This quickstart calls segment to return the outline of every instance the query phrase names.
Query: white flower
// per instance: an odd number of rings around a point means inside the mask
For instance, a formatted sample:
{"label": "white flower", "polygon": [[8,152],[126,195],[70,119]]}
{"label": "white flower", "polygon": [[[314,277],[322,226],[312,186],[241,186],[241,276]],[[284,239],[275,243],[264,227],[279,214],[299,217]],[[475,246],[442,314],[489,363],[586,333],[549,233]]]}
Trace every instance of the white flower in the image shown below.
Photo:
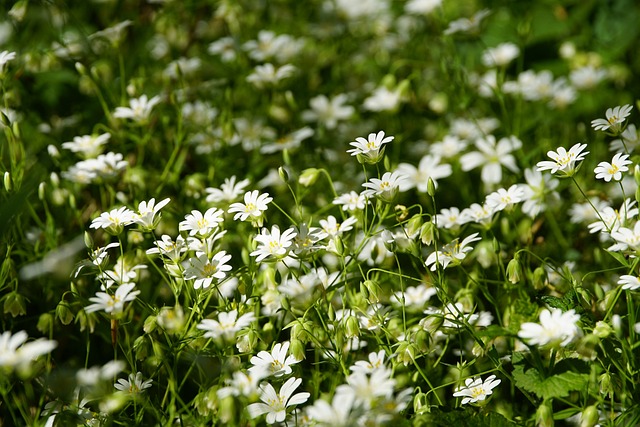
{"label": "white flower", "polygon": [[267,154],[284,151],[285,150],[291,150],[300,147],[302,141],[309,138],[314,135],[314,131],[309,127],[303,127],[288,134],[269,143],[264,144],[260,149],[261,153]]}
{"label": "white flower", "polygon": [[252,365],[249,369],[249,373],[260,372],[264,372],[266,376],[271,376],[280,377],[284,375],[289,375],[292,371],[291,365],[293,365],[299,362],[294,355],[287,355],[289,348],[291,342],[287,342],[275,344],[271,352],[261,351],[250,359]]}
{"label": "white flower", "polygon": [[502,43],[495,47],[485,50],[482,55],[482,61],[485,66],[490,67],[500,67],[508,65],[512,61],[520,55],[520,49],[515,44],[508,42]]}
{"label": "white flower", "polygon": [[260,235],[257,236],[253,239],[261,245],[256,250],[250,253],[251,256],[256,256],[256,262],[259,262],[268,257],[283,258],[288,253],[288,249],[292,244],[296,234],[295,230],[292,228],[287,229],[281,234],[278,225],[273,225],[270,231],[269,229],[263,228]]}
{"label": "white flower", "polygon": [[134,223],[139,224],[144,228],[150,230],[155,228],[160,218],[156,216],[160,210],[170,202],[170,198],[166,198],[161,201],[157,204],[155,204],[155,198],[151,198],[147,203],[147,201],[143,201],[139,203],[137,216],[133,221]]}
{"label": "white flower", "polygon": [[319,425],[333,427],[345,427],[358,425],[357,420],[350,415],[353,408],[355,397],[352,393],[335,393],[331,404],[321,399],[315,400],[312,406],[305,408],[308,416]]}
{"label": "white flower", "polygon": [[236,213],[233,219],[236,220],[246,221],[248,219],[258,227],[262,226],[264,216],[264,212],[268,209],[268,203],[274,199],[267,193],[260,194],[258,190],[253,190],[255,191],[246,192],[244,196],[244,203],[235,203],[231,204],[228,210],[228,213]]}
{"label": "white flower", "polygon": [[140,394],[142,392],[146,389],[152,387],[153,379],[143,380],[141,371],[135,374],[129,374],[128,380],[123,379],[119,379],[114,385],[116,389],[127,394],[134,395]]}
{"label": "white flower", "polygon": [[439,227],[443,227],[448,229],[453,228],[457,226],[462,225],[461,216],[460,210],[456,207],[449,208],[445,208],[441,209],[440,213],[436,215],[434,219],[434,223]]}
{"label": "white flower", "polygon": [[400,191],[407,191],[413,188],[422,193],[426,193],[429,179],[433,181],[435,187],[437,188],[437,180],[443,178],[450,176],[452,173],[452,167],[448,164],[440,164],[440,158],[432,155],[426,155],[421,159],[417,168],[411,164],[405,163],[400,163],[396,171],[403,179],[400,183]]}
{"label": "white flower", "polygon": [[27,367],[32,360],[40,356],[51,352],[57,346],[57,342],[41,338],[27,343],[28,335],[25,331],[20,331],[12,335],[11,331],[5,331],[0,336],[0,367],[6,367],[10,368],[21,367]]}
{"label": "white flower", "polygon": [[89,227],[97,229],[102,228],[113,234],[118,234],[123,231],[124,226],[131,224],[136,218],[136,214],[132,211],[125,207],[120,208],[111,210],[112,211],[102,213],[99,217],[94,219]]}
{"label": "white flower", "polygon": [[363,194],[359,194],[354,191],[350,191],[337,197],[333,200],[333,204],[338,205],[342,205],[342,210],[351,212],[359,210],[363,210],[368,202],[366,198]]}
{"label": "white flower", "polygon": [[560,170],[562,176],[572,176],[577,170],[577,163],[584,159],[584,157],[590,152],[582,152],[588,145],[577,143],[570,148],[569,151],[562,147],[558,148],[557,151],[548,151],[546,155],[554,161],[541,161],[536,164],[538,171],[550,170],[553,175]]}
{"label": "white flower", "polygon": [[493,215],[496,211],[485,203],[481,205],[477,203],[473,203],[469,208],[465,208],[460,214],[460,218],[457,220],[460,225],[470,222],[474,222],[482,225],[487,226],[491,223]]}
{"label": "white flower", "polygon": [[5,50],[5,51],[0,52],[0,72],[2,72],[5,65],[16,58],[16,52],[10,52]]}
{"label": "white flower", "polygon": [[596,119],[590,122],[595,131],[600,130],[605,131],[609,129],[614,133],[619,133],[621,129],[621,125],[630,114],[633,107],[629,104],[625,104],[625,105],[607,109],[605,114],[607,119]]}
{"label": "white flower", "polygon": [[620,152],[621,151],[631,152],[635,150],[640,144],[640,134],[634,124],[630,124],[621,134],[619,139],[612,140],[610,144],[610,151]]}
{"label": "white flower", "polygon": [[182,236],[178,236],[174,242],[170,235],[162,235],[161,240],[153,241],[156,247],[148,249],[146,252],[148,254],[153,254],[158,253],[168,257],[168,258],[174,262],[178,261],[182,256],[182,255],[187,249],[187,244],[185,240]]}
{"label": "white flower", "polygon": [[450,22],[447,28],[444,32],[445,35],[449,35],[461,32],[466,33],[478,33],[481,22],[491,13],[489,9],[484,9],[479,11],[470,18],[463,18]]}
{"label": "white flower", "polygon": [[405,5],[404,9],[407,13],[411,14],[422,15],[426,15],[434,11],[438,7],[442,5],[442,0],[409,0]]}
{"label": "white flower", "polygon": [[394,293],[392,300],[409,308],[422,309],[424,306],[437,292],[436,288],[423,283],[415,287],[409,287],[403,292],[398,292]]}
{"label": "white flower", "polygon": [[222,312],[218,313],[218,320],[208,319],[204,319],[197,326],[197,328],[206,331],[204,335],[205,338],[221,339],[229,341],[234,339],[237,332],[251,324],[256,318],[253,312],[246,313],[239,317],[238,316],[238,310],[235,309],[229,312]]}
{"label": "white flower", "polygon": [[355,112],[354,106],[344,105],[348,99],[347,94],[340,94],[330,99],[324,95],[320,95],[310,99],[310,104],[311,110],[303,111],[302,116],[303,120],[308,121],[316,121],[323,124],[328,129],[335,129],[339,120],[348,120]]}
{"label": "white flower", "polygon": [[573,85],[580,90],[585,90],[595,88],[599,82],[608,77],[608,74],[606,70],[601,68],[597,68],[591,65],[587,65],[571,71],[569,77]]}
{"label": "white flower", "polygon": [[455,397],[463,397],[462,404],[473,403],[485,400],[488,396],[492,394],[492,390],[501,383],[501,379],[496,379],[496,375],[492,375],[483,381],[480,377],[476,378],[467,378],[465,381],[465,385],[457,388],[453,395]]}
{"label": "white flower", "polygon": [[73,142],[66,142],[62,143],[62,148],[67,149],[75,153],[79,153],[83,158],[93,158],[101,154],[103,150],[102,146],[108,142],[111,136],[110,132],[98,135],[87,135],[74,137]]}
{"label": "white flower", "polygon": [[632,290],[632,291],[640,289],[640,280],[637,276],[627,275],[622,275],[617,283],[625,290]]}
{"label": "white flower", "polygon": [[322,229],[327,235],[327,236],[332,238],[339,237],[344,233],[353,229],[353,227],[357,222],[357,218],[352,216],[348,218],[342,223],[338,223],[336,218],[332,215],[329,215],[326,220],[322,219],[319,222]]}
{"label": "white flower", "polygon": [[444,270],[451,262],[455,265],[459,264],[473,248],[467,245],[473,242],[481,240],[478,233],[473,233],[465,238],[462,242],[457,241],[460,239],[455,239],[451,242],[443,246],[441,249],[430,254],[425,262],[426,266],[431,266],[430,270],[435,271],[439,263]]}
{"label": "white flower", "polygon": [[365,110],[378,112],[383,111],[391,111],[396,109],[399,105],[402,99],[403,98],[399,87],[394,90],[390,90],[384,86],[382,86],[375,89],[372,95],[365,99],[363,103],[363,107]]}
{"label": "white flower", "polygon": [[381,159],[384,152],[384,144],[393,141],[394,137],[390,136],[385,137],[385,131],[380,131],[377,133],[370,133],[367,139],[358,136],[355,141],[349,144],[355,148],[346,151],[353,156],[361,156],[367,163],[376,163]]}
{"label": "white flower", "polygon": [[290,64],[283,65],[282,67],[276,68],[270,62],[265,64],[256,66],[253,73],[248,76],[246,80],[255,86],[260,89],[273,85],[275,85],[281,81],[293,75],[297,68]]}
{"label": "white flower", "polygon": [[551,310],[544,308],[539,317],[540,323],[527,322],[522,324],[518,336],[530,345],[535,345],[544,346],[548,344],[564,347],[571,343],[581,332],[576,323],[580,320],[580,316],[573,309],[563,312],[559,309],[553,308]]}
{"label": "white flower", "polygon": [[[605,204],[600,203],[602,210],[597,211],[597,221],[588,225],[590,233],[594,233],[599,232],[613,235],[617,231],[623,226],[627,224],[630,219],[636,216],[639,212],[638,208],[635,208],[636,201],[628,198],[622,204],[619,209],[615,209]],[[636,238],[630,230],[625,229],[621,235],[614,237],[620,243],[626,243],[626,240],[633,245],[637,244]]]}
{"label": "white flower", "polygon": [[223,37],[211,43],[210,43],[207,49],[207,52],[212,55],[220,55],[223,62],[230,62],[236,59],[236,51],[235,42],[232,37]]}
{"label": "white flower", "polygon": [[226,277],[226,272],[230,271],[232,267],[226,264],[232,257],[224,251],[220,251],[209,260],[208,255],[203,253],[196,258],[189,258],[190,266],[184,270],[184,278],[187,280],[195,280],[193,285],[195,289],[210,287],[214,279],[221,281]]}
{"label": "white flower", "polygon": [[84,308],[87,313],[103,310],[107,313],[110,313],[115,315],[123,313],[125,302],[133,301],[140,292],[139,290],[133,291],[135,284],[133,283],[126,283],[119,286],[116,290],[114,296],[104,292],[97,292],[95,297],[88,298],[89,300],[94,303]]}
{"label": "white flower", "polygon": [[235,175],[230,178],[225,178],[223,184],[221,184],[219,189],[210,187],[205,189],[208,194],[205,200],[210,203],[219,203],[224,202],[229,203],[235,201],[239,196],[245,192],[245,188],[249,185],[250,181],[246,179],[236,182],[236,177]]}
{"label": "white flower", "polygon": [[634,163],[628,159],[630,155],[619,153],[614,155],[611,163],[605,162],[600,162],[594,170],[597,179],[604,179],[607,183],[612,180],[619,181],[622,179],[622,172],[626,172],[630,169],[626,166]]}
{"label": "white flower", "polygon": [[230,396],[234,396],[257,397],[259,390],[259,382],[265,377],[263,372],[246,373],[239,371],[233,373],[232,379],[224,380],[227,386],[220,388],[217,392],[218,399],[223,399]]}
{"label": "white flower", "polygon": [[450,158],[458,156],[461,152],[465,150],[468,144],[466,141],[461,140],[458,136],[454,135],[446,135],[442,140],[431,144],[430,149],[430,153],[435,156],[442,158]]}
{"label": "white flower", "polygon": [[497,143],[494,135],[488,135],[484,138],[480,138],[475,141],[475,145],[478,150],[464,154],[460,159],[460,163],[463,171],[469,171],[478,167],[482,166],[481,176],[482,182],[489,186],[501,182],[502,178],[502,165],[513,172],[519,172],[515,157],[510,153],[522,147],[522,142],[514,136],[500,139]]}
{"label": "white flower", "polygon": [[487,206],[495,212],[503,210],[515,204],[522,202],[524,195],[524,190],[518,185],[514,184],[507,189],[501,188],[485,197]]}
{"label": "white flower", "polygon": [[264,387],[261,387],[261,394],[260,399],[265,403],[254,403],[249,405],[247,409],[251,418],[255,418],[263,414],[267,413],[266,421],[268,424],[279,423],[284,421],[286,417],[286,411],[288,407],[304,403],[310,398],[310,393],[306,392],[298,393],[294,395],[293,392],[301,385],[302,379],[292,377],[283,384],[279,392],[277,394],[272,385],[267,383]]}
{"label": "white flower", "polygon": [[361,185],[367,189],[361,193],[366,197],[370,198],[371,197],[378,196],[382,201],[392,202],[400,188],[401,182],[405,179],[396,171],[392,172],[385,172],[381,178],[371,178],[370,181]]}
{"label": "white flower", "polygon": [[209,208],[203,215],[200,211],[192,210],[185,218],[185,220],[179,223],[179,231],[189,231],[189,236],[199,236],[203,237],[209,235],[218,228],[220,223],[224,221],[223,217],[224,211],[216,208]]}
{"label": "white flower", "polygon": [[640,221],[634,225],[633,230],[629,228],[625,227],[615,227],[611,232],[611,236],[617,243],[619,247],[614,249],[623,250],[629,248],[636,251],[640,248]]}
{"label": "white flower", "polygon": [[113,115],[116,118],[130,119],[140,123],[147,120],[153,108],[159,103],[161,99],[159,96],[155,96],[150,99],[145,95],[143,95],[138,98],[134,98],[129,101],[130,107],[117,107]]}
{"label": "white flower", "polygon": [[370,374],[379,369],[385,369],[385,350],[380,350],[377,352],[371,352],[368,356],[368,360],[366,361],[361,360],[354,363],[350,368],[351,371],[355,373],[358,372],[365,374]]}
{"label": "white flower", "polygon": [[342,395],[345,395],[354,400],[354,405],[361,406],[366,410],[373,408],[378,398],[389,399],[393,396],[393,392],[396,381],[391,377],[392,370],[381,367],[372,371],[370,375],[360,372],[354,372],[347,377],[347,383],[337,387],[336,392]]}
{"label": "white flower", "polygon": [[526,184],[519,184],[523,191],[523,200],[522,211],[530,217],[533,218],[546,209],[546,198],[551,199],[553,201],[559,200],[559,194],[554,191],[559,184],[558,180],[550,176],[533,169],[525,169],[524,174],[525,174]]}

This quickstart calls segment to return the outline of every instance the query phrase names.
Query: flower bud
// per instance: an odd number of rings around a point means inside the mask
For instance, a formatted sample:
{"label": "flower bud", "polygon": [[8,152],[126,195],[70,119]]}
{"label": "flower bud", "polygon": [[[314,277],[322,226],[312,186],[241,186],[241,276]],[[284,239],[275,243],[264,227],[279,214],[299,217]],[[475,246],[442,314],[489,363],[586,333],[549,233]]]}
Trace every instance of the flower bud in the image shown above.
{"label": "flower bud", "polygon": [[49,335],[52,330],[54,317],[51,313],[42,313],[39,317],[37,324],[37,329],[44,335]]}
{"label": "flower bud", "polygon": [[349,338],[359,337],[360,335],[360,327],[358,319],[354,316],[350,316],[346,319],[345,323],[346,337]]}
{"label": "flower bud", "polygon": [[513,284],[518,283],[521,279],[522,273],[520,263],[516,257],[509,261],[506,270],[506,275],[508,280]]}
{"label": "flower bud", "polygon": [[547,273],[543,266],[542,268],[542,266],[536,268],[533,272],[533,284],[535,289],[537,290],[541,290],[546,286],[547,278]]}
{"label": "flower bud", "polygon": [[63,325],[68,325],[74,320],[74,316],[68,305],[65,301],[61,301],[57,306],[55,312],[56,316]]}
{"label": "flower bud", "polygon": [[286,183],[289,181],[289,175],[285,168],[282,166],[281,165],[278,169],[278,173],[283,182]]}
{"label": "flower bud", "polygon": [[75,64],[74,65],[77,71],[80,75],[86,75],[86,68],[83,64],[79,62],[75,62]]}
{"label": "flower bud", "polygon": [[300,175],[298,179],[298,183],[304,187],[308,187],[314,184],[317,180],[320,174],[320,170],[313,168],[308,168],[303,171]]}
{"label": "flower bud", "polygon": [[591,405],[584,410],[581,415],[580,427],[594,427],[598,423],[599,419],[599,413],[596,405]]}
{"label": "flower bud", "polygon": [[26,306],[24,298],[19,294],[15,291],[14,291],[6,295],[4,303],[4,314],[10,313],[14,317],[26,314]]}
{"label": "flower bud", "polygon": [[38,196],[39,200],[44,201],[46,196],[46,184],[45,182],[41,182],[38,187]]}
{"label": "flower bud", "polygon": [[431,221],[424,223],[420,229],[420,240],[426,245],[430,245],[438,236],[438,231],[436,227]]}
{"label": "flower bud", "polygon": [[157,324],[157,317],[152,315],[149,315],[145,320],[143,327],[144,332],[148,334],[149,333],[153,332],[156,328]]}
{"label": "flower bud", "polygon": [[612,383],[610,374],[606,372],[600,375],[598,380],[600,393],[604,395],[608,395],[608,398],[611,399],[613,395],[614,391]]}
{"label": "flower bud", "polygon": [[430,177],[429,176],[427,183],[427,193],[430,197],[434,197],[436,192],[436,189],[435,184],[432,178]]}
{"label": "flower bud", "polygon": [[598,321],[595,326],[593,332],[594,335],[602,339],[607,337],[612,333],[614,332],[612,327],[607,323],[603,321]]}
{"label": "flower bud", "polygon": [[536,423],[537,427],[554,427],[553,412],[551,404],[551,401],[545,400],[539,407],[536,412]]}
{"label": "flower bud", "polygon": [[305,353],[305,346],[302,342],[302,341],[295,339],[291,339],[290,343],[290,347],[289,351],[291,355],[292,355],[299,361],[303,360],[306,358]]}
{"label": "flower bud", "polygon": [[4,174],[4,186],[6,191],[9,192],[13,190],[13,185],[10,172],[8,171],[7,170]]}
{"label": "flower bud", "polygon": [[408,236],[412,237],[419,233],[423,224],[423,220],[421,214],[417,214],[410,218],[405,227]]}

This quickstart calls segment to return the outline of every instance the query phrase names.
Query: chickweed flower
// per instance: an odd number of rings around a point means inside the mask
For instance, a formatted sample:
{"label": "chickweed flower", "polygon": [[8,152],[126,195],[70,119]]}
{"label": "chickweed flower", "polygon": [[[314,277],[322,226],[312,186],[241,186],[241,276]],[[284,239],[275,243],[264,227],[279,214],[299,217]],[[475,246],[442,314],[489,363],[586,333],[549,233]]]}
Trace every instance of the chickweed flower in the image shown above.
{"label": "chickweed flower", "polygon": [[502,67],[507,65],[520,55],[520,49],[515,44],[507,42],[500,44],[496,47],[485,50],[482,55],[482,61],[485,66],[490,67]]}
{"label": "chickweed flower", "polygon": [[304,392],[292,394],[302,383],[302,379],[298,378],[289,378],[282,386],[279,392],[276,392],[272,385],[268,383],[261,388],[261,394],[260,398],[263,403],[254,403],[249,405],[247,409],[251,418],[255,418],[263,414],[267,414],[266,421],[269,424],[279,423],[285,421],[287,408],[296,405],[304,403],[309,399],[310,393]]}
{"label": "chickweed flower", "polygon": [[238,316],[238,310],[235,309],[229,312],[219,312],[217,320],[209,319],[205,319],[198,324],[197,328],[205,331],[204,338],[222,339],[228,341],[233,340],[238,332],[242,329],[247,327],[256,319],[253,312],[246,313],[239,317]]}
{"label": "chickweed flower", "polygon": [[584,152],[584,150],[588,145],[577,143],[570,148],[569,151],[562,147],[558,148],[557,151],[548,151],[546,155],[554,161],[541,161],[537,163],[537,170],[540,171],[550,170],[553,175],[559,172],[559,177],[569,177],[574,175],[577,171],[579,167],[578,161],[579,162],[584,159],[589,152]]}
{"label": "chickweed flower", "polygon": [[481,240],[478,233],[473,233],[460,242],[456,239],[449,243],[443,246],[441,250],[436,251],[430,254],[425,263],[427,267],[431,266],[430,270],[435,271],[439,263],[444,270],[450,264],[457,265],[466,257],[467,253],[474,249],[468,245],[473,242]]}
{"label": "chickweed flower", "polygon": [[161,99],[159,96],[155,96],[150,99],[145,95],[143,95],[138,98],[134,98],[129,101],[129,107],[117,107],[113,115],[116,118],[130,119],[138,123],[143,123],[147,121],[153,108],[159,103]]}
{"label": "chickweed flower", "polygon": [[400,163],[396,172],[403,178],[400,182],[400,191],[407,191],[414,188],[421,193],[426,193],[429,179],[431,179],[437,188],[437,179],[446,178],[452,174],[452,167],[448,164],[440,164],[440,158],[436,156],[426,155],[421,159],[417,168],[411,164],[405,163]]}
{"label": "chickweed flower", "polygon": [[62,143],[62,148],[67,149],[78,154],[85,159],[90,158],[94,158],[103,152],[103,145],[107,143],[111,136],[110,132],[98,135],[87,135],[74,137],[72,142],[66,142]]}
{"label": "chickweed flower", "polygon": [[386,202],[391,203],[395,198],[400,188],[401,183],[405,179],[396,171],[394,172],[385,172],[381,178],[371,178],[369,182],[362,184],[363,187],[368,188],[361,193],[366,197],[373,197],[375,196]]}
{"label": "chickweed flower", "polygon": [[121,392],[131,395],[135,395],[139,394],[148,388],[152,387],[153,379],[143,380],[141,371],[134,374],[129,374],[128,379],[119,379],[114,385],[115,388]]}
{"label": "chickweed flower", "polygon": [[640,289],[640,278],[636,276],[630,275],[622,275],[617,283],[625,290],[632,290],[632,291]]}
{"label": "chickweed flower", "polygon": [[311,110],[303,111],[302,116],[303,120],[309,122],[316,121],[322,124],[328,129],[335,129],[339,121],[348,119],[353,115],[355,111],[354,107],[345,104],[349,97],[345,94],[340,94],[330,99],[323,95],[320,95],[310,99],[310,104]]}
{"label": "chickweed flower", "polygon": [[143,201],[139,203],[137,217],[133,221],[133,222],[142,226],[146,230],[153,230],[157,225],[160,220],[160,216],[157,216],[160,210],[170,202],[170,198],[165,198],[157,204],[155,204],[155,198],[152,198],[148,201]]}
{"label": "chickweed flower", "polygon": [[527,322],[522,324],[518,336],[530,345],[546,346],[547,345],[565,347],[577,338],[582,333],[576,323],[580,320],[580,316],[572,309],[565,312],[554,307],[550,310],[545,308],[540,314],[540,323]]}
{"label": "chickweed flower", "polygon": [[207,254],[202,254],[195,258],[189,258],[190,266],[184,270],[184,278],[187,280],[195,280],[193,285],[195,289],[206,288],[210,287],[214,279],[221,281],[226,277],[226,272],[230,271],[232,267],[226,264],[232,257],[224,251],[219,251],[210,260]]}
{"label": "chickweed flower", "polygon": [[133,223],[136,218],[136,214],[125,206],[120,208],[111,210],[112,211],[102,213],[99,217],[94,219],[89,227],[97,229],[102,228],[112,235],[117,235],[121,233],[126,225]]}
{"label": "chickweed flower", "polygon": [[492,209],[497,212],[503,210],[523,201],[524,195],[524,191],[519,185],[513,185],[507,189],[502,188],[490,194],[486,198],[486,204]]}
{"label": "chickweed flower", "polygon": [[480,401],[484,401],[487,397],[493,393],[493,389],[501,383],[501,379],[496,379],[496,375],[491,375],[483,381],[480,377],[476,378],[467,378],[465,381],[465,385],[457,388],[453,395],[455,397],[463,397],[462,402],[463,405],[470,403],[475,403]]}
{"label": "chickweed flower", "polygon": [[255,191],[246,192],[244,196],[244,203],[235,203],[231,204],[228,210],[229,213],[236,213],[234,216],[234,220],[246,221],[248,218],[256,227],[261,227],[264,219],[264,213],[268,208],[268,203],[274,199],[267,193],[260,194],[258,190],[253,190]]}
{"label": "chickweed flower", "polygon": [[40,356],[51,352],[57,345],[56,341],[43,339],[39,339],[27,343],[28,335],[26,331],[20,331],[14,334],[9,331],[5,331],[0,336],[0,368],[7,368],[10,370],[14,368],[27,368],[31,361]]}
{"label": "chickweed flower", "polygon": [[118,287],[113,295],[103,292],[97,292],[95,297],[89,298],[89,300],[94,303],[84,308],[87,313],[103,310],[106,313],[116,315],[121,314],[124,310],[124,305],[126,302],[133,301],[140,292],[139,290],[133,291],[135,284],[131,283],[126,283],[119,286]]}
{"label": "chickweed flower", "polygon": [[261,351],[250,359],[251,364],[253,365],[249,370],[250,373],[263,372],[268,376],[280,377],[284,375],[288,375],[292,373],[292,369],[291,366],[298,363],[299,361],[294,355],[287,355],[290,346],[290,342],[287,342],[275,344],[271,352]]}
{"label": "chickweed flower", "polygon": [[460,159],[461,169],[466,172],[482,166],[481,175],[482,182],[486,185],[492,185],[500,183],[502,179],[502,168],[503,166],[515,173],[519,171],[515,158],[511,153],[522,146],[522,142],[514,136],[502,138],[497,142],[493,135],[488,135],[484,138],[479,138],[474,143],[478,151],[474,151],[464,154]]}
{"label": "chickweed flower", "polygon": [[394,137],[390,136],[385,137],[385,131],[380,131],[377,133],[370,133],[366,139],[362,137],[357,137],[355,141],[349,144],[355,148],[346,151],[353,156],[357,156],[358,161],[361,163],[375,164],[381,160],[384,154],[385,149],[384,144],[393,141]]}
{"label": "chickweed flower", "polygon": [[612,179],[619,182],[622,178],[622,172],[626,172],[630,169],[626,167],[634,162],[628,160],[629,155],[620,153],[614,155],[611,163],[605,162],[600,162],[594,170],[597,179],[602,179],[609,183]]}
{"label": "chickweed flower", "polygon": [[197,210],[192,210],[185,218],[185,220],[179,223],[179,231],[189,231],[189,236],[194,236],[205,237],[209,235],[219,227],[219,224],[223,222],[223,217],[224,211],[216,208],[210,208],[203,214]]}
{"label": "chickweed flower", "polygon": [[633,107],[629,104],[625,104],[625,105],[607,109],[605,115],[606,115],[606,119],[599,118],[592,121],[591,124],[595,131],[600,130],[605,131],[609,130],[612,134],[618,135],[622,130],[622,125],[627,117],[629,116]]}
{"label": "chickweed flower", "polygon": [[363,194],[359,194],[354,191],[350,191],[337,197],[333,200],[333,204],[342,206],[342,210],[352,212],[360,210],[364,210],[365,207],[368,202],[367,198]]}
{"label": "chickweed flower", "polygon": [[226,178],[220,188],[206,188],[205,190],[208,194],[205,200],[210,203],[229,203],[233,202],[244,193],[245,188],[249,185],[250,181],[246,179],[236,182],[236,177],[235,175],[229,178]]}
{"label": "chickweed flower", "polygon": [[263,228],[260,234],[253,239],[259,243],[258,248],[249,255],[256,257],[256,262],[260,262],[267,258],[282,258],[286,256],[296,234],[295,230],[292,228],[287,229],[281,234],[278,226],[274,224],[270,230]]}

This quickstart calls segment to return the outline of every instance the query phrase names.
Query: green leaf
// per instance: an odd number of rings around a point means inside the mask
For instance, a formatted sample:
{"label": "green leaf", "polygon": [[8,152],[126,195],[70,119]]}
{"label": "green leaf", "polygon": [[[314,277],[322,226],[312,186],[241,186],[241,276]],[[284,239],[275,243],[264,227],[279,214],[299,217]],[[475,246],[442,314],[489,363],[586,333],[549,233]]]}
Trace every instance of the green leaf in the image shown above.
{"label": "green leaf", "polygon": [[578,359],[565,359],[556,365],[552,373],[547,376],[536,369],[524,361],[516,365],[512,373],[516,384],[521,389],[534,393],[543,400],[560,397],[566,397],[571,391],[582,390],[588,385],[589,377],[589,368],[587,364]]}
{"label": "green leaf", "polygon": [[548,305],[553,308],[557,308],[566,311],[570,308],[564,299],[552,296],[541,296],[540,299],[541,300]]}
{"label": "green leaf", "polygon": [[416,416],[413,420],[413,427],[449,427],[454,426],[477,427],[510,427],[516,425],[497,412],[480,413],[474,408],[468,407],[464,409],[449,410],[437,408],[432,408],[430,413],[423,414]]}

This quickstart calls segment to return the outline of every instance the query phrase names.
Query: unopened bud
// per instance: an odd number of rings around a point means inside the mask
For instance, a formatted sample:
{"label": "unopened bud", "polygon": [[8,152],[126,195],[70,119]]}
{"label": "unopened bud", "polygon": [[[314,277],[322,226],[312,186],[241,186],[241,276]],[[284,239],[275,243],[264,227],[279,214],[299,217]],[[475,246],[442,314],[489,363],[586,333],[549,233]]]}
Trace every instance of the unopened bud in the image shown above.
{"label": "unopened bud", "polygon": [[70,309],[68,305],[65,301],[61,301],[56,308],[56,316],[63,325],[68,325],[74,320],[74,316]]}
{"label": "unopened bud", "polygon": [[427,193],[430,197],[434,197],[436,192],[436,190],[435,183],[431,177],[429,177],[427,183]]}
{"label": "unopened bud", "polygon": [[420,240],[426,245],[430,245],[438,236],[438,231],[436,227],[433,223],[429,221],[423,224],[420,230]]}
{"label": "unopened bud", "polygon": [[290,348],[289,350],[291,355],[292,355],[299,361],[303,360],[306,358],[305,353],[305,346],[302,342],[302,341],[295,339],[291,339],[290,344]]}
{"label": "unopened bud", "polygon": [[553,412],[551,404],[551,401],[545,400],[537,410],[536,413],[536,423],[537,427],[554,427]]}
{"label": "unopened bud", "polygon": [[314,184],[317,180],[320,174],[320,170],[313,168],[308,168],[303,171],[300,175],[298,179],[299,184],[305,187],[308,187]]}
{"label": "unopened bud", "polygon": [[80,75],[86,75],[86,68],[83,64],[79,62],[75,62],[75,64],[74,64],[77,71]]}
{"label": "unopened bud", "polygon": [[289,181],[289,175],[285,168],[281,166],[278,169],[278,174],[285,184],[286,183]]}
{"label": "unopened bud", "polygon": [[543,266],[541,266],[536,268],[533,272],[533,283],[534,287],[536,290],[540,290],[544,288],[546,284],[547,280],[547,273]]}
{"label": "unopened bud", "polygon": [[423,224],[423,220],[421,214],[417,214],[410,218],[406,225],[406,231],[408,236],[411,237],[415,236],[420,231]]}
{"label": "unopened bud", "polygon": [[13,185],[10,172],[8,171],[7,170],[4,174],[4,186],[6,191],[9,192],[13,190]]}
{"label": "unopened bud", "polygon": [[522,273],[520,263],[516,257],[509,261],[506,270],[506,275],[508,280],[513,284],[518,283],[521,279]]}
{"label": "unopened bud", "polygon": [[43,182],[41,182],[38,187],[38,196],[39,200],[44,201],[46,194],[46,184]]}
{"label": "unopened bud", "polygon": [[584,410],[581,415],[580,427],[594,427],[598,423],[599,419],[599,413],[596,405],[591,405]]}
{"label": "unopened bud", "polygon": [[14,317],[26,314],[26,306],[24,298],[19,294],[15,290],[5,296],[4,307],[4,313],[6,314],[10,313]]}
{"label": "unopened bud", "polygon": [[49,335],[52,330],[53,326],[53,321],[54,319],[52,313],[42,313],[39,317],[37,324],[37,329],[44,335]]}

